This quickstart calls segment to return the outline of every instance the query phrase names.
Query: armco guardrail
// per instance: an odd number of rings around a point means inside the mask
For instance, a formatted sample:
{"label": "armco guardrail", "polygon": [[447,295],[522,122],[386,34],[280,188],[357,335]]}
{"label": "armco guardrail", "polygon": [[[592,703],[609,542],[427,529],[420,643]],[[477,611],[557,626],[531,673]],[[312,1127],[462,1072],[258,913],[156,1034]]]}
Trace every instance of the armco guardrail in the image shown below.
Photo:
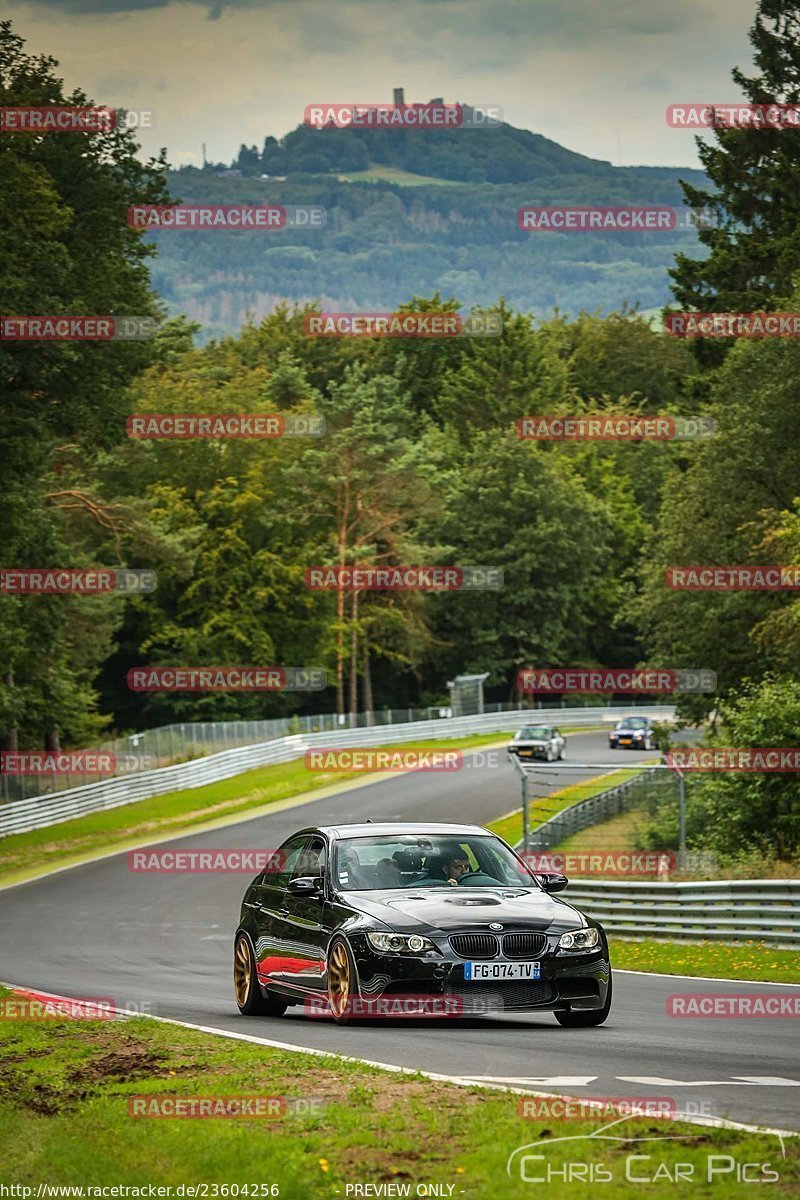
{"label": "armco guardrail", "polygon": [[[318,747],[354,747],[421,742],[444,737],[460,737],[515,728],[528,714],[496,712],[476,716],[436,719],[390,726],[357,728],[336,733],[297,734],[225,751],[188,762],[128,776],[118,777],[30,799],[9,802],[0,806],[0,837],[48,826],[90,813],[125,805],[169,792],[197,787],[229,778],[256,767],[290,761],[301,757],[307,749]],[[616,715],[625,716],[630,710],[629,705],[618,709],[605,708],[536,709],[536,721],[558,721],[566,725],[591,725]],[[648,706],[648,713],[656,719],[671,719],[675,712],[671,706]]]}
{"label": "armco guardrail", "polygon": [[[332,712],[252,720],[202,721],[181,722],[148,729],[95,744],[93,750],[109,753],[116,759],[117,766],[112,775],[126,776],[134,773],[154,770],[233,749],[265,743],[285,736],[326,732],[336,734],[348,729],[395,725],[462,716],[505,712],[515,714],[517,720],[534,720],[538,706],[519,702],[487,702],[482,708],[454,712],[449,706],[408,707],[339,714]],[[98,782],[88,774],[71,779],[54,771],[35,775],[0,774],[0,804],[29,799]],[[630,696],[615,702],[610,698],[596,698],[592,705],[598,712],[641,707],[650,710],[655,698]],[[575,703],[576,697],[569,695],[560,697],[558,708],[566,711],[588,705]]]}
{"label": "armco guardrail", "polygon": [[574,878],[564,894],[569,903],[601,922],[609,933],[641,938],[710,939],[734,942],[758,940],[777,946],[800,949],[800,880],[738,881],[709,881],[685,883],[661,883],[592,881]]}

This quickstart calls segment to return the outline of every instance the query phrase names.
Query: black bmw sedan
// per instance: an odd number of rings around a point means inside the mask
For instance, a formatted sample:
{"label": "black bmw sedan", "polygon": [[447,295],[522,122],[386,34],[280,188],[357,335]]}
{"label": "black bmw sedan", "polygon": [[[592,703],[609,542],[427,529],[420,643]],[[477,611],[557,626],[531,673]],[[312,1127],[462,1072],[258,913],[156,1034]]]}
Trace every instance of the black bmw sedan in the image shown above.
{"label": "black bmw sedan", "polygon": [[552,1011],[560,1024],[570,1027],[594,1026],[606,1021],[611,1007],[612,985],[607,938],[601,926],[552,894],[568,886],[564,875],[534,874],[506,843],[482,827],[456,824],[369,823],[308,828],[288,838],[270,866],[250,883],[244,896],[234,950],[234,982],[237,1005],[243,1014],[282,1015],[289,1005],[303,1005],[307,1014],[331,1016],[338,1024],[369,1016],[470,1016],[495,1012]]}

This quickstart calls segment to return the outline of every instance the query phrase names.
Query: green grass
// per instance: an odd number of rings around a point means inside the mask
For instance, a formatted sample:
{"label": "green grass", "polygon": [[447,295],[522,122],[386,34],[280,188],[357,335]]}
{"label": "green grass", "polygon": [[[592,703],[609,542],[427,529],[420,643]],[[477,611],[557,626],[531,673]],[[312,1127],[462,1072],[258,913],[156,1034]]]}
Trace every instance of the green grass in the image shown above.
{"label": "green grass", "polygon": [[[452,1196],[507,1200],[534,1193],[505,1174],[509,1153],[528,1144],[546,1160],[529,1168],[561,1170],[577,1161],[604,1165],[614,1178],[601,1192],[614,1200],[632,1193],[625,1176],[626,1155],[649,1154],[636,1173],[654,1173],[659,1164],[691,1163],[695,1179],[669,1186],[676,1197],[752,1197],[752,1184],[705,1182],[709,1155],[729,1154],[736,1162],[769,1162],[781,1177],[769,1193],[784,1200],[800,1182],[800,1139],[786,1139],[785,1159],[775,1135],[709,1129],[657,1119],[632,1119],[611,1131],[631,1138],[663,1135],[680,1140],[620,1143],[582,1140],[555,1143],[555,1138],[584,1137],[603,1126],[596,1120],[534,1120],[520,1115],[520,1096],[387,1072],[330,1057],[315,1057],[242,1043],[140,1018],[124,1021],[0,1021],[0,1183],[36,1188],[41,1183],[58,1186],[259,1185],[258,1196],[268,1195],[261,1186],[278,1185],[281,1200],[330,1200],[353,1184],[408,1184],[412,1197],[420,1183],[453,1185]],[[278,1119],[147,1119],[128,1116],[130,1097],[167,1095],[175,1098],[256,1096],[318,1103],[317,1111],[304,1115],[290,1110]],[[339,1042],[347,1053],[359,1054],[359,1029],[343,1030]],[[566,1194],[581,1200],[597,1195],[596,1185],[573,1182]],[[564,1182],[556,1175],[557,1196],[565,1194]]]}
{"label": "green grass", "polygon": [[[584,782],[574,784],[551,794],[539,801],[532,799],[530,807],[531,829],[534,829],[564,809],[618,785],[638,773],[642,769],[638,767],[606,773]],[[486,826],[513,846],[521,841],[523,835],[522,808],[501,816],[488,823]]]}
{"label": "green grass", "polygon": [[[141,844],[279,802],[314,793],[364,777],[363,771],[311,771],[300,758],[293,762],[257,768],[223,781],[191,789],[178,791],[78,818],[60,824],[0,839],[0,884],[12,882],[31,870],[59,866],[110,850],[131,848],[135,843]],[[505,744],[511,733],[496,732],[459,739],[444,739],[414,742],[414,746],[426,749],[465,749]],[[389,747],[375,746],[379,749],[403,749],[399,746]],[[329,744],[336,746],[335,733]]]}
{"label": "green grass", "polygon": [[[599,850],[606,851],[629,852],[643,849],[648,844],[646,834],[653,819],[645,808],[633,808],[579,832],[559,844],[557,852],[567,854],[581,854]],[[710,879],[797,879],[800,868],[798,860],[768,858],[754,850],[743,859],[716,861],[712,855],[712,865],[670,873],[669,880],[675,882]]]}
{"label": "green grass", "polygon": [[635,940],[621,940],[611,934],[612,963],[615,968],[655,973],[695,975],[706,978],[744,979],[782,983],[800,983],[800,972],[798,968],[798,951],[789,949],[777,949],[757,941],[734,944],[707,941],[691,942],[663,942],[651,939]]}
{"label": "green grass", "polygon": [[362,171],[344,173],[337,176],[339,180],[345,182],[368,182],[385,181],[398,183],[408,186],[464,186],[461,181],[430,177],[410,172],[403,169],[389,166],[374,165]]}

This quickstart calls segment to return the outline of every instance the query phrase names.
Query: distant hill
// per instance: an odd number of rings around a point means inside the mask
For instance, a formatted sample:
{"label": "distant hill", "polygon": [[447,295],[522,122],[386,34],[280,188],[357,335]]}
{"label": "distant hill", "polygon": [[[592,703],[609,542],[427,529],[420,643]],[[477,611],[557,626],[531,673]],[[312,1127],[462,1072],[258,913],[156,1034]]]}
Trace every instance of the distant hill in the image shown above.
{"label": "distant hill", "polygon": [[329,309],[389,309],[415,295],[455,295],[465,306],[494,303],[501,294],[515,307],[545,316],[556,306],[573,313],[582,308],[609,310],[627,302],[654,309],[669,300],[667,270],[677,249],[698,249],[695,232],[583,233],[523,232],[516,227],[516,211],[525,204],[683,204],[679,178],[703,187],[703,173],[679,168],[619,167],[575,153],[538,134],[504,125],[494,129],[401,130],[297,128],[280,141],[267,137],[262,148],[243,146],[233,163],[181,169],[168,177],[173,195],[185,202],[315,204],[327,209],[327,225],[321,230],[286,229],[270,232],[159,233],[152,279],[172,310],[184,312],[203,323],[207,337],[237,330],[249,313],[259,319],[280,301],[317,301]]}

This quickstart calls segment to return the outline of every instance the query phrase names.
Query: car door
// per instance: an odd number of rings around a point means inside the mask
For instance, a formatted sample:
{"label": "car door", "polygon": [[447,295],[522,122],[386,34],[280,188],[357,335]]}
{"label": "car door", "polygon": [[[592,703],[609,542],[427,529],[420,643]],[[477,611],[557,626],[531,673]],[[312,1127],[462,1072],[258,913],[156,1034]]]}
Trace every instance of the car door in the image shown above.
{"label": "car door", "polygon": [[275,854],[275,860],[262,874],[256,882],[248,898],[248,907],[253,908],[256,930],[255,945],[258,976],[263,984],[273,982],[282,972],[283,957],[284,951],[280,943],[281,927],[280,911],[287,886],[301,853],[308,842],[310,834],[294,835],[286,841]]}
{"label": "car door", "polygon": [[[320,835],[312,835],[295,860],[280,901],[275,924],[276,935],[275,940],[280,949],[281,965],[279,973],[273,976],[274,982],[306,991],[323,991],[327,945],[330,933],[328,927],[331,908],[327,881],[329,853],[326,839]],[[315,895],[295,895],[289,889],[289,880],[308,877],[319,879],[321,891]]]}

